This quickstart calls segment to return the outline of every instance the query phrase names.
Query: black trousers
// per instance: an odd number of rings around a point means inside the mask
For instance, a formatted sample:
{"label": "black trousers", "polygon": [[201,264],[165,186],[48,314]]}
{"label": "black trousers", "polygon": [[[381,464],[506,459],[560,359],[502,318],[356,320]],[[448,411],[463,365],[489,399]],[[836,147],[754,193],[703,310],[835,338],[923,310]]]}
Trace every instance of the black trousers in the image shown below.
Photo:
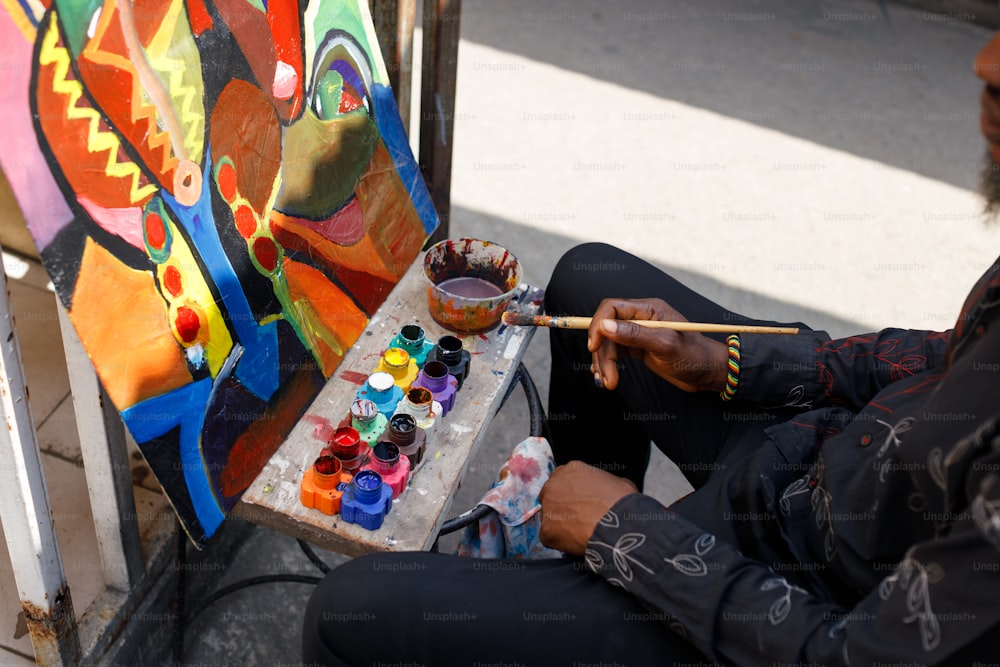
{"label": "black trousers", "polygon": [[[441,554],[410,553],[373,555],[356,559],[332,571],[316,589],[306,610],[302,655],[307,664],[344,665],[543,665],[655,665],[706,664],[710,662],[666,627],[662,613],[645,609],[631,595],[606,583],[576,559],[530,561],[465,559]],[[554,330],[550,332],[552,363],[549,412],[553,451],[559,464],[578,459],[642,484],[652,442],[678,465],[697,491],[673,507],[709,532],[739,542],[738,527],[728,525],[717,502],[725,472],[760,444],[766,426],[783,417],[779,413],[764,421],[738,418],[744,408],[722,402],[717,395],[684,393],[633,360],[621,361],[619,388],[610,392],[594,386],[585,331]],[[551,314],[590,315],[603,298],[662,298],[692,321],[780,324],[747,319],[704,298],[645,261],[605,244],[586,244],[572,249],[561,259],[546,290],[546,311]]]}

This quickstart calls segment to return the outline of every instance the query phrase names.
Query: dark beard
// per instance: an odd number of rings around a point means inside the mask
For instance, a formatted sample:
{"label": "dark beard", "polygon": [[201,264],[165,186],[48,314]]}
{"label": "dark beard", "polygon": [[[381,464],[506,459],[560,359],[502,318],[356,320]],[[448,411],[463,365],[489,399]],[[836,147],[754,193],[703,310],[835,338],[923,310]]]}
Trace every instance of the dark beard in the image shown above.
{"label": "dark beard", "polygon": [[992,221],[1000,217],[1000,167],[987,152],[984,166],[980,174],[979,187],[979,192],[985,198],[984,207],[984,214]]}

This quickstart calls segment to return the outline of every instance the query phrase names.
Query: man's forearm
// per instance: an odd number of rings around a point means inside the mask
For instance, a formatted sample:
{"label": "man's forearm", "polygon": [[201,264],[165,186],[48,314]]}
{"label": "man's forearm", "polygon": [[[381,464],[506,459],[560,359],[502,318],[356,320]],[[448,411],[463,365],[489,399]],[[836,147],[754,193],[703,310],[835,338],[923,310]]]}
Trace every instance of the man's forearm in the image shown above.
{"label": "man's forearm", "polygon": [[[612,583],[627,590],[707,656],[736,665],[783,664],[821,664],[829,666],[904,662],[908,664],[942,665],[963,648],[989,646],[990,634],[1000,619],[996,605],[974,604],[1000,596],[1000,582],[992,568],[969,568],[969,563],[996,564],[998,556],[991,538],[970,524],[950,536],[915,545],[893,571],[850,610],[821,600],[773,571],[768,565],[744,556],[741,552],[645,495],[634,494],[622,498],[600,522],[589,541],[585,557],[589,566]],[[981,502],[1000,504],[992,498]]]}

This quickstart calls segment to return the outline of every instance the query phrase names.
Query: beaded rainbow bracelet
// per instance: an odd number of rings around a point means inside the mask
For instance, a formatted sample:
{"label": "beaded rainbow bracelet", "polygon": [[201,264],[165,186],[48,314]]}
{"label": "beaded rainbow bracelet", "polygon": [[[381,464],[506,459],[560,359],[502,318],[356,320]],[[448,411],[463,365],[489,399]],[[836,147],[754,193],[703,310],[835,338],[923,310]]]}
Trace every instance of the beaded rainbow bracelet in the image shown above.
{"label": "beaded rainbow bracelet", "polygon": [[739,382],[740,364],[740,339],[738,335],[730,335],[726,340],[728,348],[727,375],[726,386],[720,394],[722,400],[727,401],[731,400],[735,396]]}

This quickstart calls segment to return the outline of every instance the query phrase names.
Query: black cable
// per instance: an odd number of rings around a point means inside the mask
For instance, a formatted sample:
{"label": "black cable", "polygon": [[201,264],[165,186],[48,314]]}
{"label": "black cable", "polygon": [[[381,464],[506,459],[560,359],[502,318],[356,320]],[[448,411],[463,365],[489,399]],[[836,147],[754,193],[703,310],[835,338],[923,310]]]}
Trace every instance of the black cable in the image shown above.
{"label": "black cable", "polygon": [[515,370],[511,380],[506,389],[505,393],[500,402],[496,412],[498,412],[502,409],[513,392],[518,382],[520,382],[522,373],[526,373],[522,363]]}
{"label": "black cable", "polygon": [[302,539],[297,539],[298,543],[302,551],[313,564],[324,574],[331,572],[331,567],[320,558],[313,550],[311,545]]}
{"label": "black cable", "polygon": [[438,536],[449,534],[458,530],[466,526],[479,521],[485,517],[493,508],[487,505],[477,505],[464,513],[446,521],[442,525],[439,531]]}
{"label": "black cable", "polygon": [[249,578],[222,588],[202,600],[191,612],[185,620],[185,627],[191,623],[201,612],[218,600],[230,594],[248,587],[269,583],[286,582],[305,583],[315,585],[321,581],[321,577],[293,574],[276,574]]}
{"label": "black cable", "polygon": [[[187,538],[178,522],[178,538],[176,558],[176,590],[173,605],[174,620],[173,635],[173,660],[175,665],[183,665],[184,640],[185,632],[197,616],[214,603],[228,595],[248,587],[269,583],[293,582],[317,585],[323,578],[308,575],[288,574],[268,575],[248,578],[220,589],[203,599],[185,617],[185,597],[186,589],[184,576],[186,561]],[[330,571],[330,567],[314,552],[309,544],[299,538],[298,542],[302,550],[312,563],[324,574]]]}
{"label": "black cable", "polygon": [[544,437],[550,440],[548,429],[548,421],[536,385],[528,372],[521,363],[518,368],[517,374],[526,396],[529,412],[529,434],[534,437]]}

